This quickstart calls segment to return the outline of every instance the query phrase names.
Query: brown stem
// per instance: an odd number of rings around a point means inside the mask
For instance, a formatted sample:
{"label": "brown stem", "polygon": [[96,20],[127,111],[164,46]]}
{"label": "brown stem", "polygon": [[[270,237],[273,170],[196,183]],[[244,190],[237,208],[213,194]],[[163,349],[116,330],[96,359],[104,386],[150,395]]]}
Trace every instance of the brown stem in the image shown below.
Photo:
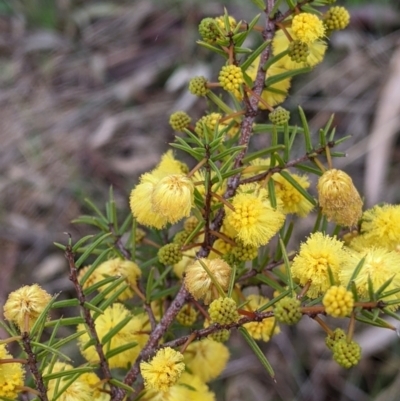
{"label": "brown stem", "polygon": [[333,332],[327,325],[318,315],[312,317],[323,329],[329,336],[333,336],[334,333]]}

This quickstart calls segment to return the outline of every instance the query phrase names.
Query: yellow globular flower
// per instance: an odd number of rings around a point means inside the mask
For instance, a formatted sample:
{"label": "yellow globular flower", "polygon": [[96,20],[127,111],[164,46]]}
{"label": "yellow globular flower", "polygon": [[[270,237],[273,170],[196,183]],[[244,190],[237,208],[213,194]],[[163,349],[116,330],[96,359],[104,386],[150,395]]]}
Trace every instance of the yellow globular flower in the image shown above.
{"label": "yellow globular flower", "polygon": [[152,193],[151,201],[153,210],[166,218],[168,222],[173,224],[185,217],[189,217],[194,199],[194,187],[192,181],[186,176],[182,174],[175,174],[164,177],[156,184]]}
{"label": "yellow globular flower", "polygon": [[198,260],[186,268],[186,274],[184,280],[186,288],[196,300],[203,299],[204,303],[207,305],[215,299],[217,299],[220,295],[216,287],[213,283],[210,277],[204,268],[202,264],[205,264],[214,278],[225,292],[228,288],[229,282],[232,269],[223,259],[213,259],[211,260],[203,258]]}
{"label": "yellow globular flower", "polygon": [[146,173],[141,176],[139,184],[131,191],[130,198],[130,207],[133,215],[140,224],[160,229],[164,228],[168,222],[167,218],[159,213],[154,212],[150,200],[154,190],[155,185],[158,183],[159,179],[150,173]]}
{"label": "yellow globular flower", "polygon": [[285,216],[279,208],[274,209],[267,198],[266,198],[261,191],[258,193],[237,193],[231,201],[234,210],[225,205],[226,218],[226,222],[237,231],[237,236],[244,245],[251,245],[257,247],[267,244],[272,237],[277,233],[284,223]]}
{"label": "yellow globular flower", "polygon": [[[225,21],[224,15],[219,17],[217,17],[214,19],[217,24],[222,30],[226,30]],[[228,16],[229,26],[229,30],[232,31],[234,30],[237,24],[236,20],[234,17],[230,16]]]}
{"label": "yellow globular flower", "polygon": [[[140,315],[132,316],[128,323],[119,330],[107,343],[103,344],[104,353],[131,343],[136,343],[136,347],[132,344],[132,347],[109,358],[108,362],[111,368],[125,368],[131,363],[135,361],[140,351],[147,341],[149,336],[145,332],[148,322],[147,315],[141,313]],[[105,309],[104,313],[98,316],[95,321],[95,325],[100,341],[114,328],[122,321],[132,315],[122,304],[116,303]],[[85,331],[78,339],[78,344],[81,352],[85,359],[90,363],[99,363],[99,357],[94,346],[85,347],[91,338],[84,324],[79,324],[76,332]]]}
{"label": "yellow globular flower", "polygon": [[[78,379],[74,380],[57,399],[60,401],[93,401],[93,392],[87,381],[81,380],[79,376]],[[59,392],[71,379],[75,373],[71,373],[70,375],[67,374],[61,377],[49,380],[47,386],[47,396],[51,401]],[[52,369],[48,368],[44,369],[44,379],[47,374],[63,372],[67,372],[73,369],[72,365],[60,362],[56,362],[52,367]]]}
{"label": "yellow globular flower", "polygon": [[152,172],[155,178],[161,179],[168,175],[177,174],[188,174],[189,170],[188,166],[184,163],[176,159],[175,159],[172,149],[162,155],[160,163],[156,167]]}
{"label": "yellow globular flower", "polygon": [[365,211],[362,216],[361,227],[361,236],[366,241],[372,245],[383,247],[389,250],[396,250],[400,245],[400,205],[394,205],[386,204],[381,206],[376,205],[376,206]]}
{"label": "yellow globular flower", "polygon": [[335,317],[345,317],[349,315],[353,309],[354,305],[354,298],[352,292],[347,290],[342,286],[331,286],[325,294],[322,302],[325,307],[325,310],[328,315]]}
{"label": "yellow globular flower", "polygon": [[[202,170],[197,170],[192,176],[192,181],[196,188],[196,189],[202,197],[205,197],[206,192],[205,183],[205,172]],[[222,183],[218,182],[214,183],[211,187],[211,191],[221,196],[223,195],[226,189],[226,183],[225,181]],[[214,171],[211,175],[211,179],[215,178],[215,174]],[[196,226],[195,224],[194,228],[197,226],[198,222],[197,220]],[[212,200],[215,202],[215,198]]]}
{"label": "yellow globular flower", "polygon": [[212,249],[209,256],[210,259],[221,258],[220,254],[225,255],[231,251],[233,246],[229,243],[219,238],[214,243],[212,248],[219,252],[214,252]]}
{"label": "yellow globular flower", "polygon": [[[130,286],[118,296],[118,300],[122,301],[133,297],[138,280],[141,276],[141,271],[136,263],[119,258],[115,258],[100,264],[94,272],[95,281],[99,282],[107,277],[115,276],[116,278],[121,277],[125,277],[125,282],[106,295],[107,299],[109,297],[119,290],[126,284]],[[97,288],[101,292],[106,290],[110,284]]]}
{"label": "yellow globular flower", "polygon": [[[321,62],[322,62],[324,56],[327,49],[327,44],[322,40],[316,40],[308,45],[308,55],[305,62],[297,62],[292,60],[289,55],[284,56],[280,61],[280,65],[284,68],[288,70],[292,70],[301,68],[306,66],[313,67]],[[285,34],[282,30],[278,30],[275,34],[272,44],[273,48],[273,54],[274,56],[288,49],[291,43]],[[293,32],[291,28],[287,28],[288,35],[294,36]]]}
{"label": "yellow globular flower", "polygon": [[[24,381],[25,373],[21,363],[2,363],[0,366],[0,398],[4,397],[15,400],[24,385]],[[14,358],[10,355],[8,351],[5,344],[0,344],[0,360],[5,360]]]}
{"label": "yellow globular flower", "polygon": [[[288,181],[279,173],[276,173],[272,175],[275,185],[275,190],[277,198],[281,200],[283,213],[287,214],[292,213],[299,215],[300,217],[304,217],[310,213],[313,208],[312,203],[307,199]],[[291,174],[292,177],[302,188],[306,189],[310,186],[310,182],[306,176],[302,176],[295,174]]]}
{"label": "yellow globular flower", "polygon": [[145,385],[146,389],[154,389],[158,391],[166,391],[177,382],[185,368],[185,364],[183,362],[183,355],[179,352],[169,347],[167,347],[159,350],[153,358],[148,362],[142,361],[140,364],[140,369]]}
{"label": "yellow globular flower", "polygon": [[351,262],[350,254],[344,250],[344,244],[335,238],[331,237],[320,232],[317,232],[310,235],[306,242],[301,244],[299,253],[294,259],[291,268],[293,278],[297,279],[302,286],[311,283],[307,294],[308,298],[316,298],[327,291],[331,286],[329,275],[329,268],[336,283],[338,281],[340,271]]}
{"label": "yellow globular flower", "polygon": [[234,93],[238,92],[241,84],[244,82],[243,75],[241,68],[237,66],[233,65],[227,65],[223,66],[219,74],[218,80],[224,90]]}
{"label": "yellow globular flower", "polygon": [[294,38],[308,44],[310,44],[321,38],[325,36],[325,28],[323,23],[315,14],[307,13],[301,13],[294,16],[292,22],[292,30]]}
{"label": "yellow globular flower", "polygon": [[210,391],[207,385],[197,376],[184,371],[176,384],[170,387],[165,392],[161,392],[153,390],[147,390],[140,399],[144,401],[212,401],[216,400],[214,393]]}
{"label": "yellow globular flower", "polygon": [[348,25],[350,21],[350,15],[348,11],[345,7],[335,6],[330,8],[324,16],[324,24],[328,30],[341,30],[345,29]]}
{"label": "yellow globular flower", "polygon": [[211,113],[202,117],[196,122],[195,127],[195,131],[197,135],[201,138],[204,137],[204,127],[206,127],[210,133],[210,134],[214,133],[215,129],[218,123],[219,129],[223,128],[219,126],[219,122],[222,117],[223,116],[219,113]]}
{"label": "yellow globular flower", "polygon": [[207,338],[200,341],[192,342],[187,348],[184,354],[184,361],[190,372],[199,377],[204,382],[208,382],[218,377],[225,367],[230,356],[228,348],[224,345],[211,339]]}
{"label": "yellow globular flower", "polygon": [[10,293],[3,308],[5,318],[15,324],[21,332],[31,331],[30,330],[40,315],[51,301],[51,295],[44,290],[37,284],[24,286]]}
{"label": "yellow globular flower", "polygon": [[349,175],[342,171],[334,168],[323,173],[323,175],[319,178],[317,186],[319,204],[322,209],[322,214],[326,216],[329,220],[346,227],[351,227],[357,224],[362,215],[362,210],[363,202]]}
{"label": "yellow globular flower", "polygon": [[[285,78],[269,86],[264,89],[261,95],[262,99],[271,107],[281,103],[286,99],[291,83],[291,78]],[[280,61],[271,65],[266,72],[266,79],[271,78],[279,74],[286,72],[285,66]],[[260,56],[254,60],[254,62],[247,68],[246,73],[254,83],[256,76],[257,72],[260,61]],[[260,101],[258,107],[262,109],[268,108]],[[239,96],[238,98],[240,101],[241,99]]]}
{"label": "yellow globular flower", "polygon": [[[384,248],[375,247],[356,254],[356,260],[351,264],[344,266],[339,273],[340,280],[343,286],[347,286],[353,274],[355,268],[362,258],[365,258],[364,262],[359,273],[353,280],[357,288],[357,292],[361,298],[368,299],[369,295],[368,281],[370,280],[375,292],[385,283],[392,278],[391,283],[386,287],[385,292],[400,288],[400,274],[399,270],[400,262],[400,253],[393,251],[389,251]],[[388,301],[400,299],[399,292],[386,297],[382,298],[383,301]],[[391,309],[397,309],[398,305],[392,306]]]}
{"label": "yellow globular flower", "polygon": [[110,401],[111,397],[109,393],[109,387],[103,383],[95,373],[91,372],[87,372],[79,376],[79,380],[83,382],[88,384],[91,390],[91,395],[93,400],[100,401]]}
{"label": "yellow globular flower", "polygon": [[[257,340],[261,340],[267,343],[272,337],[272,336],[280,333],[280,329],[276,322],[275,317],[264,318],[261,322],[250,322],[243,325],[249,333],[253,338]],[[267,303],[269,299],[260,295],[252,294],[246,297],[247,303],[244,308],[253,312],[255,311]],[[272,310],[272,307],[270,307],[264,311]]]}

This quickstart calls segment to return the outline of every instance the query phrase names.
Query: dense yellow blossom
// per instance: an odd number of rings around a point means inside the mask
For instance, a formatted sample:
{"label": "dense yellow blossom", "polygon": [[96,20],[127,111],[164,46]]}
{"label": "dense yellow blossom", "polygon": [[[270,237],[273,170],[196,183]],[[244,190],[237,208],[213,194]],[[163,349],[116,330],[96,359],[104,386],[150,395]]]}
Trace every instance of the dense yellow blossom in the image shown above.
{"label": "dense yellow blossom", "polygon": [[298,254],[294,259],[291,268],[293,278],[298,279],[301,286],[311,283],[308,291],[307,296],[311,298],[316,298],[320,295],[325,293],[331,285],[329,278],[329,267],[336,283],[339,278],[339,273],[341,269],[350,264],[354,269],[358,262],[353,263],[350,254],[344,250],[344,244],[335,238],[327,236],[320,232],[317,232],[310,235],[306,242],[301,244],[300,250]]}
{"label": "dense yellow blossom", "polygon": [[[124,345],[135,342],[137,345],[107,359],[111,368],[125,368],[131,363],[135,361],[141,349],[148,340],[148,334],[145,333],[146,326],[148,323],[147,316],[143,314],[132,316],[125,326],[120,329],[118,333],[111,338],[107,343],[102,346],[105,353]],[[102,315],[99,315],[95,321],[95,325],[100,341],[114,328],[123,320],[131,314],[122,304],[116,303],[107,308]],[[77,332],[84,331],[86,332],[78,338],[78,344],[82,354],[89,363],[98,363],[99,357],[93,345],[85,348],[91,337],[83,324],[79,324],[77,328]]]}
{"label": "dense yellow blossom", "polygon": [[177,382],[185,368],[185,364],[183,362],[183,355],[179,352],[169,347],[167,347],[159,350],[153,358],[149,362],[143,361],[140,364],[140,369],[146,388],[161,391],[166,391]]}
{"label": "dense yellow blossom", "polygon": [[[354,280],[358,293],[361,298],[369,299],[368,280],[370,279],[372,283],[374,291],[377,291],[387,280],[392,279],[392,281],[385,290],[385,292],[400,288],[400,273],[399,269],[400,263],[400,253],[382,248],[375,248],[367,249],[357,254],[355,254],[357,258],[354,263],[343,266],[339,274],[340,280],[343,285],[347,286],[355,268],[362,258],[365,258],[363,265],[360,272]],[[383,298],[384,301],[395,300],[400,298],[399,293]]]}
{"label": "dense yellow blossom", "polygon": [[348,316],[351,312],[353,308],[354,304],[354,299],[353,295],[351,291],[347,291],[345,287],[341,286],[331,286],[327,291],[323,299],[323,305],[325,306],[325,310],[328,315],[335,317],[343,317]]}
{"label": "dense yellow blossom", "polygon": [[189,170],[188,166],[184,163],[176,159],[175,159],[172,149],[162,155],[160,163],[156,167],[151,173],[156,179],[161,179],[168,175],[177,174],[188,174]]}
{"label": "dense yellow blossom", "polygon": [[203,381],[208,382],[218,377],[225,367],[229,358],[229,349],[224,345],[211,339],[207,338],[202,340],[191,343],[187,348],[184,354],[184,361],[189,370]]}
{"label": "dense yellow blossom", "polygon": [[[243,325],[249,333],[254,339],[263,341],[268,342],[272,336],[280,333],[280,329],[276,322],[274,317],[264,318],[261,322],[250,322]],[[247,303],[245,307],[246,309],[254,312],[255,311],[267,303],[269,299],[260,295],[252,294],[246,297]],[[270,308],[266,310],[273,310]]]}
{"label": "dense yellow blossom", "polygon": [[110,401],[111,397],[109,393],[109,387],[102,382],[96,374],[92,372],[84,373],[80,376],[79,375],[79,380],[83,382],[88,384],[91,390],[92,399],[99,401]]}
{"label": "dense yellow blossom", "polygon": [[[4,397],[12,399],[16,398],[18,394],[22,389],[21,387],[24,386],[24,381],[25,373],[21,363],[2,363],[0,366],[0,398]],[[6,359],[12,359],[11,355],[8,351],[5,344],[0,344],[0,360]]]}
{"label": "dense yellow blossom", "polygon": [[325,28],[323,23],[315,14],[307,13],[301,13],[294,16],[292,22],[292,32],[295,39],[299,40],[304,43],[311,44],[325,35]]}
{"label": "dense yellow blossom", "polygon": [[204,268],[202,263],[206,265],[211,273],[224,291],[227,290],[232,269],[223,259],[213,259],[211,260],[202,258],[204,259],[197,260],[192,264],[186,268],[185,285],[187,289],[196,300],[203,299],[204,303],[208,304],[213,300],[220,296],[216,287],[213,283],[210,277]]}
{"label": "dense yellow blossom", "polygon": [[11,321],[18,327],[21,332],[29,331],[51,300],[51,296],[37,284],[34,284],[29,286],[24,286],[10,293],[4,305],[4,315],[7,320]]}
{"label": "dense yellow blossom", "polygon": [[[111,292],[107,294],[107,298],[114,294],[115,292],[119,291],[121,287],[127,284],[131,286],[119,295],[118,299],[121,301],[131,298],[135,293],[134,288],[136,288],[137,282],[141,275],[141,271],[136,263],[131,261],[118,258],[115,258],[104,262],[97,267],[92,275],[92,279],[95,282],[99,282],[103,280],[107,277],[125,277],[125,282],[116,288]],[[110,284],[98,288],[99,291],[103,291],[107,289]]]}
{"label": "dense yellow blossom", "polygon": [[[284,214],[294,213],[300,216],[300,217],[304,217],[310,213],[313,208],[312,203],[307,199],[288,181],[279,173],[276,173],[271,176],[275,183],[275,190],[277,198],[281,200],[282,206],[282,210]],[[308,177],[295,174],[291,174],[292,177],[302,188],[307,189],[310,185]]]}

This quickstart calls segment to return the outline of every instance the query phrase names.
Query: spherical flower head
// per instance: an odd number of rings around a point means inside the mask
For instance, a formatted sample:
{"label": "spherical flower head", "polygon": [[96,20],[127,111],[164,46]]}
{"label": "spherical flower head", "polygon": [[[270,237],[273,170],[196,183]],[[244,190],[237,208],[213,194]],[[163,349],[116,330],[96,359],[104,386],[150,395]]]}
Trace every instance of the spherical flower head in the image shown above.
{"label": "spherical flower head", "polygon": [[236,241],[236,246],[231,249],[231,253],[233,257],[237,260],[242,262],[245,261],[250,261],[257,257],[258,253],[258,248],[254,246],[250,245],[245,245],[240,241]]}
{"label": "spherical flower head", "polygon": [[215,43],[215,42],[218,38],[220,34],[218,29],[216,25],[217,23],[214,18],[212,18],[208,17],[203,19],[200,23],[198,28],[200,36],[201,36],[202,40],[210,44]]}
{"label": "spherical flower head", "polygon": [[231,201],[234,210],[225,205],[226,219],[227,223],[237,231],[237,237],[241,240],[243,244],[258,247],[266,245],[273,236],[277,233],[284,223],[285,217],[281,210],[273,208],[268,200],[261,193],[238,193]]}
{"label": "spherical flower head", "polygon": [[[220,16],[215,18],[215,21],[222,30],[226,30],[225,18],[224,16]],[[230,16],[228,16],[229,26],[228,32],[230,32],[234,30],[237,24],[236,20],[234,17]]]}
{"label": "spherical flower head", "polygon": [[19,329],[22,332],[30,331],[36,321],[40,315],[48,305],[50,303],[52,296],[36,284],[28,286],[24,286],[15,291],[11,292],[8,297],[3,309],[5,318],[8,320],[13,322]]}
{"label": "spherical flower head", "polygon": [[[79,378],[73,381],[57,399],[61,401],[89,401],[93,400],[93,392],[91,388],[87,382],[83,380]],[[67,374],[66,375],[58,378],[49,380],[47,386],[47,396],[49,400],[53,400],[54,398],[59,392],[70,380],[72,376]],[[53,366],[45,369],[43,373],[44,375],[52,373],[66,372],[73,369],[72,365],[60,362],[56,362]]]}
{"label": "spherical flower head", "polygon": [[361,217],[362,213],[362,208],[363,202],[357,190],[354,185],[350,176],[341,170],[332,169],[327,171],[319,178],[317,186],[319,201],[323,213],[327,218],[342,226],[349,227],[356,225]]}
{"label": "spherical flower head", "polygon": [[[275,190],[277,198],[281,200],[282,204],[282,209],[283,213],[287,214],[291,213],[296,214],[301,217],[305,217],[310,213],[313,208],[312,203],[307,199],[288,181],[279,173],[276,173],[272,175],[275,185]],[[295,174],[291,174],[292,178],[303,188],[306,189],[310,186],[310,182],[306,176],[302,176]]]}
{"label": "spherical flower head", "polygon": [[208,338],[191,343],[187,348],[184,354],[184,361],[190,372],[199,377],[204,382],[208,382],[218,377],[225,367],[229,358],[229,349],[224,345]]}
{"label": "spherical flower head", "polygon": [[185,285],[190,294],[197,300],[202,299],[207,306],[212,300],[216,299],[220,296],[217,289],[202,264],[205,264],[214,278],[225,292],[228,288],[229,282],[232,269],[223,259],[215,259],[211,260],[203,258],[195,261],[195,262],[186,268]]}
{"label": "spherical flower head", "polygon": [[229,92],[234,92],[239,90],[240,86],[244,82],[243,78],[243,74],[241,68],[237,66],[233,65],[227,65],[222,67],[221,71],[220,71],[218,79],[223,89]]}
{"label": "spherical flower head", "polygon": [[151,173],[156,179],[161,179],[169,175],[174,174],[188,174],[189,170],[188,166],[184,163],[176,159],[175,159],[172,149],[162,155],[160,163],[156,167]]}
{"label": "spherical flower head", "polygon": [[202,76],[192,78],[189,82],[189,92],[194,95],[197,96],[201,97],[202,96],[206,96],[210,89],[206,86],[208,82],[206,78]]}
{"label": "spherical flower head", "polygon": [[170,243],[172,244],[167,244],[162,247],[158,250],[157,257],[158,255],[159,262],[167,266],[168,265],[172,265],[178,263],[182,260],[183,256],[183,255],[180,249],[182,245],[175,243]]}
{"label": "spherical flower head", "polygon": [[345,317],[349,315],[353,309],[354,305],[354,298],[352,292],[347,290],[342,286],[331,286],[327,291],[324,296],[323,301],[323,305],[325,306],[325,310],[328,315],[339,318],[340,317]]}
{"label": "spherical flower head", "polygon": [[335,6],[330,8],[327,12],[324,17],[324,23],[327,29],[331,31],[334,30],[341,30],[345,29],[348,25],[350,21],[350,15],[347,9],[343,7],[339,6]]}
{"label": "spherical flower head", "polygon": [[193,325],[196,321],[198,316],[198,313],[196,309],[190,304],[185,304],[179,312],[176,317],[176,319],[181,325],[189,327]]}
{"label": "spherical flower head", "polygon": [[153,358],[148,362],[142,361],[140,364],[140,370],[143,377],[146,389],[154,389],[158,391],[166,391],[177,382],[185,368],[185,364],[183,362],[183,355],[179,352],[169,347],[167,347],[159,350]]}
{"label": "spherical flower head", "polygon": [[194,186],[191,180],[186,176],[182,174],[174,174],[162,178],[154,187],[151,198],[151,203],[154,211],[165,217],[167,221],[173,224],[185,217],[189,217],[194,200]]}
{"label": "spherical flower head", "polygon": [[153,193],[155,186],[160,180],[150,173],[146,173],[141,176],[139,184],[131,191],[130,198],[130,204],[131,212],[138,222],[143,225],[160,229],[164,228],[168,224],[167,218],[159,213],[154,212],[152,206],[151,202],[149,202]]}
{"label": "spherical flower head", "polygon": [[183,226],[184,230],[188,233],[192,233],[195,230],[199,223],[199,221],[196,216],[191,216],[185,220]]}
{"label": "spherical flower head", "polygon": [[191,118],[186,112],[182,111],[178,111],[171,114],[169,121],[170,126],[175,130],[179,132],[181,132],[190,125],[191,121]]}
{"label": "spherical flower head", "polygon": [[364,212],[362,217],[361,228],[362,237],[369,243],[376,246],[383,247],[389,250],[396,250],[400,244],[400,205],[392,205],[387,204],[380,206],[376,206]]}
{"label": "spherical flower head", "polygon": [[[204,199],[206,194],[205,181],[205,172],[202,170],[197,170],[192,176],[192,181],[195,186],[197,191],[201,196]],[[226,182],[221,183],[217,182],[212,185],[211,190],[215,193],[221,196],[223,195],[226,189]],[[198,225],[199,221],[195,218],[192,225],[193,229],[190,231],[193,231]],[[212,179],[216,176],[213,171],[210,178]],[[212,199],[212,204],[217,202],[217,200]]]}
{"label": "spherical flower head", "polygon": [[290,112],[285,109],[284,108],[279,106],[269,114],[269,118],[270,120],[274,125],[281,126],[289,122],[290,116]]}
{"label": "spherical flower head", "polygon": [[339,273],[343,267],[349,263],[350,259],[350,254],[343,249],[344,244],[335,238],[327,236],[320,232],[315,232],[309,237],[306,242],[301,244],[299,253],[294,259],[291,268],[293,278],[298,279],[300,285],[304,286],[311,282],[307,295],[310,298],[316,298],[327,291],[331,285],[329,278],[329,269],[331,270],[334,280],[338,282]]}
{"label": "spherical flower head", "polygon": [[[211,113],[202,117],[196,122],[195,127],[195,132],[200,138],[204,138],[206,134],[209,139],[213,139],[216,128],[218,125],[218,134],[224,129],[228,136],[233,137],[237,132],[237,126],[233,125],[228,131],[227,128],[230,122],[229,120],[225,120],[222,122],[220,122],[223,116],[219,113]],[[222,140],[224,137],[222,135]]]}
{"label": "spherical flower head", "polygon": [[141,400],[145,401],[214,401],[216,400],[214,393],[210,391],[207,385],[199,377],[184,371],[176,384],[170,387],[165,392],[161,392],[153,390],[147,390]]}
{"label": "spherical flower head", "polygon": [[[149,336],[145,332],[148,319],[143,313],[132,317],[125,326],[120,329],[107,343],[103,344],[103,349],[105,354],[110,351],[119,347],[132,343],[137,343],[137,345],[113,356],[107,359],[111,368],[125,368],[135,361],[140,351],[147,341]],[[102,315],[99,315],[95,321],[95,325],[100,341],[114,328],[123,320],[129,316],[131,316],[130,313],[122,304],[116,303],[107,308]],[[78,339],[78,344],[81,352],[85,359],[90,363],[99,363],[99,357],[93,345],[88,347],[85,346],[90,340],[90,336],[84,324],[79,324],[76,332],[85,331]]]}
{"label": "spherical flower head", "polygon": [[[107,277],[125,277],[125,282],[120,285],[106,295],[106,298],[108,298],[120,290],[122,286],[129,285],[117,298],[118,300],[123,301],[132,298],[136,292],[134,290],[137,286],[137,282],[141,275],[141,271],[137,264],[131,261],[119,258],[115,258],[100,264],[94,272],[95,281],[99,282]],[[101,292],[106,290],[110,284],[97,288]]]}
{"label": "spherical flower head", "polygon": [[361,348],[357,342],[353,341],[349,342],[345,340],[337,341],[334,345],[332,350],[333,352],[333,357],[336,362],[341,366],[347,369],[353,366],[357,365],[361,357]]}
{"label": "spherical flower head", "polygon": [[302,317],[301,308],[301,303],[299,299],[289,297],[285,297],[276,303],[273,308],[275,317],[278,322],[290,325],[296,324]]}
{"label": "spherical flower head", "polygon": [[[280,333],[280,327],[276,324],[276,320],[274,316],[264,319],[260,322],[250,322],[243,325],[249,333],[253,338],[257,340],[261,340],[267,343],[272,337],[272,336]],[[269,299],[260,295],[252,294],[246,297],[247,305],[244,307],[248,310],[254,312],[267,303]],[[268,308],[267,311],[272,309],[273,308]]]}
{"label": "spherical flower head", "polygon": [[292,22],[292,30],[294,38],[308,44],[310,44],[321,38],[325,36],[325,28],[323,23],[316,15],[308,13],[301,13],[294,16]]}
{"label": "spherical flower head", "polygon": [[[4,397],[15,400],[24,385],[24,381],[25,373],[21,363],[2,363],[0,366],[0,398]],[[12,355],[8,351],[5,344],[0,344],[0,360],[13,359]]]}
{"label": "spherical flower head", "polygon": [[293,40],[289,45],[289,52],[288,56],[289,56],[291,60],[297,63],[306,63],[309,55],[310,54],[310,50],[308,44],[300,41],[298,40]]}
{"label": "spherical flower head", "polygon": [[[313,67],[318,64],[323,60],[328,45],[322,40],[317,40],[309,44],[305,43],[304,44],[308,46],[308,54],[304,61],[303,58],[305,48],[303,47],[300,52],[301,62],[298,56],[293,57],[298,59],[296,60],[292,59],[291,55],[287,55],[280,59],[279,65],[288,70],[293,70],[308,66]],[[282,30],[278,30],[275,34],[272,44],[273,46],[273,54],[274,56],[288,49],[290,49],[291,43],[285,34]],[[291,28],[287,28],[288,35],[294,36],[293,32]],[[296,39],[295,42],[302,42]]]}
{"label": "spherical flower head", "polygon": [[[393,251],[389,251],[384,248],[371,248],[358,254],[354,254],[356,258],[353,263],[345,266],[340,271],[339,275],[342,285],[347,286],[357,264],[364,257],[365,259],[361,269],[357,276],[353,279],[357,289],[357,292],[361,298],[369,299],[368,281],[371,281],[374,291],[376,291],[386,282],[390,279],[392,279],[391,283],[386,287],[385,292],[400,288],[400,274],[399,270],[400,262],[400,253]],[[395,300],[399,299],[399,293],[383,298],[383,301]],[[390,309],[396,309],[399,305],[392,305]]]}
{"label": "spherical flower head", "polygon": [[231,298],[225,297],[220,297],[212,302],[209,307],[208,311],[211,319],[213,323],[228,324],[237,321],[239,317],[237,310],[237,306],[235,301]]}
{"label": "spherical flower head", "polygon": [[110,401],[111,397],[109,393],[109,387],[103,383],[95,373],[91,372],[87,372],[79,376],[79,380],[89,385],[91,392],[92,399],[94,399],[97,401]]}
{"label": "spherical flower head", "polygon": [[346,334],[343,329],[339,328],[336,328],[332,333],[325,338],[325,343],[330,350],[332,351],[334,346],[338,341],[342,341],[346,339]]}

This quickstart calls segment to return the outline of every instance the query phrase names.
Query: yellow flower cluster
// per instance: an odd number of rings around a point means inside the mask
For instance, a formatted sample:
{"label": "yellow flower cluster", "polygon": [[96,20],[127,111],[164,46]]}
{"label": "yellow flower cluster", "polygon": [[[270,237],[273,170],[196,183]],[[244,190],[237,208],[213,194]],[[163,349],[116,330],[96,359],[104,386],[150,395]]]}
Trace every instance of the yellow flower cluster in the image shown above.
{"label": "yellow flower cluster", "polygon": [[160,163],[152,172],[143,174],[140,179],[140,183],[132,190],[130,197],[130,205],[133,215],[137,220],[141,224],[159,229],[163,228],[169,223],[173,224],[185,217],[189,217],[193,202],[193,193],[194,189],[192,181],[185,175],[187,170],[186,166],[182,163],[175,160],[171,151],[168,151],[162,158]]}
{"label": "yellow flower cluster", "polygon": [[342,286],[331,286],[327,291],[323,299],[323,305],[325,306],[325,310],[328,315],[335,317],[343,317],[348,316],[351,312],[353,308],[354,304],[354,300],[352,292],[346,290],[346,288]]}
{"label": "yellow flower cluster", "polygon": [[243,75],[241,68],[234,65],[227,65],[222,67],[221,71],[220,71],[218,79],[223,89],[230,92],[234,93],[234,94],[239,92],[240,85],[244,82]]}
{"label": "yellow flower cluster", "polygon": [[[22,367],[21,363],[0,363],[0,398],[16,399],[19,392],[22,391],[22,386],[24,385],[24,381],[25,373]],[[0,344],[0,360],[7,360],[12,358],[7,349],[5,344]]]}

